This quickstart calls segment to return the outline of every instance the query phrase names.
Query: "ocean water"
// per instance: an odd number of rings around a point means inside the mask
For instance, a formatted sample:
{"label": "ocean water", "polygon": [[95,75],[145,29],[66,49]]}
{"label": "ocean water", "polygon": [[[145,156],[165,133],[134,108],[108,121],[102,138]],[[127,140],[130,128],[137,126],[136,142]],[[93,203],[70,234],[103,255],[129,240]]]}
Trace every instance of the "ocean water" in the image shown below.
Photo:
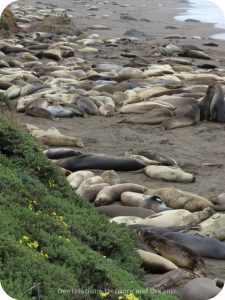
{"label": "ocean water", "polygon": [[[175,17],[176,20],[183,21],[190,18],[198,20],[202,22],[211,23],[215,24],[216,29],[217,28],[224,29],[224,32],[225,30],[225,0],[190,0],[190,7],[186,12],[179,15]],[[212,38],[225,40],[225,32],[224,33],[218,34],[211,36]]]}

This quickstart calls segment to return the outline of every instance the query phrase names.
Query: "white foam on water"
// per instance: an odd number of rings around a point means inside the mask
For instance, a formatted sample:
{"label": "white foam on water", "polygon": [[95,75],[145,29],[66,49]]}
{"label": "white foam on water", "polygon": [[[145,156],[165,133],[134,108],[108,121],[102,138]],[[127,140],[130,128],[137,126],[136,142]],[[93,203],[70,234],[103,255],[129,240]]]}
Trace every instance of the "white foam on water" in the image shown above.
{"label": "white foam on water", "polygon": [[[190,0],[191,7],[187,9],[187,11],[178,16],[175,17],[175,19],[180,21],[184,21],[187,19],[194,19],[207,23],[211,23],[215,24],[215,27],[221,29],[225,29],[225,0]],[[225,40],[225,33],[219,33],[221,34],[216,34],[212,36],[212,38]]]}

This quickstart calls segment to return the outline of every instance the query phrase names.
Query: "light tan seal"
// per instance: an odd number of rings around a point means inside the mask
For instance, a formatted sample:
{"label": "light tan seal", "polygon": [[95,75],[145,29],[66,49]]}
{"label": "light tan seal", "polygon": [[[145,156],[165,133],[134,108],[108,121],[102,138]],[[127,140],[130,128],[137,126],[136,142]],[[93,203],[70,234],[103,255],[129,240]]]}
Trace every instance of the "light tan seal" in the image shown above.
{"label": "light tan seal", "polygon": [[137,229],[137,234],[138,238],[152,248],[158,253],[162,256],[176,264],[178,266],[190,269],[199,277],[205,276],[206,274],[204,263],[203,259],[199,256],[192,250],[189,248],[169,239],[162,237],[151,232],[145,231],[141,229]]}
{"label": "light tan seal", "polygon": [[164,273],[173,270],[178,269],[178,267],[173,263],[169,260],[159,255],[149,252],[138,249],[137,251],[141,258],[142,262],[142,264],[145,270],[152,273]]}
{"label": "light tan seal", "polygon": [[160,166],[152,165],[144,168],[144,173],[151,178],[156,179],[160,179],[165,181],[176,182],[191,183],[195,181],[195,179],[194,175],[184,172],[182,169],[176,166],[171,167],[167,166]]}
{"label": "light tan seal", "polygon": [[162,198],[166,205],[172,208],[176,209],[180,209],[182,208],[187,210],[191,212],[198,211],[202,210],[207,207],[213,207],[213,205],[209,200],[194,193],[177,189],[173,187],[167,187],[169,188],[149,189],[144,193],[147,195],[157,195]]}
{"label": "light tan seal", "polygon": [[144,193],[147,189],[143,186],[137,184],[129,183],[125,183],[123,184],[119,184],[108,187],[104,187],[98,194],[94,202],[95,206],[106,205],[110,204],[116,201],[119,201],[122,193],[127,191],[131,191],[140,193]]}
{"label": "light tan seal", "polygon": [[81,184],[77,190],[76,193],[80,195],[81,197],[86,199],[90,202],[93,202],[95,199],[97,195],[104,187],[109,186],[109,184],[107,183],[98,183],[94,184],[90,184],[92,185],[85,184]]}
{"label": "light tan seal", "polygon": [[41,143],[49,146],[58,147],[62,146],[67,147],[78,147],[83,148],[84,146],[82,142],[78,139],[73,137],[64,135],[60,133],[57,129],[52,127],[46,131],[42,130],[35,126],[30,124],[26,124],[27,129],[29,130],[32,136],[33,136]]}
{"label": "light tan seal", "polygon": [[94,173],[90,171],[78,171],[74,172],[70,175],[67,178],[67,179],[72,188],[77,189],[84,180],[88,178],[94,177]]}
{"label": "light tan seal", "polygon": [[200,224],[200,228],[198,231],[199,234],[210,237],[215,238],[222,241],[225,240],[225,229],[224,231],[225,225],[225,214],[220,213],[216,213],[206,220],[201,223]]}

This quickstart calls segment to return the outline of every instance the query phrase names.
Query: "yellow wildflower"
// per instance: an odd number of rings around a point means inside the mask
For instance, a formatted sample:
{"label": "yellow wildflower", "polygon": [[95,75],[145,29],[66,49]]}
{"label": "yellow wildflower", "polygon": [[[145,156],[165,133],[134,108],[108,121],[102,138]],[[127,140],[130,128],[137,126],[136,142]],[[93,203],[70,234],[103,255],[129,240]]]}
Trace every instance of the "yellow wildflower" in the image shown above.
{"label": "yellow wildflower", "polygon": [[27,246],[30,248],[32,248],[33,244],[32,243],[28,243]]}
{"label": "yellow wildflower", "polygon": [[103,298],[108,296],[109,294],[109,292],[100,292],[99,296],[100,294],[100,298],[101,296]]}
{"label": "yellow wildflower", "polygon": [[56,216],[56,213],[54,212],[52,212],[52,215]]}
{"label": "yellow wildflower", "polygon": [[33,244],[33,248],[36,248],[34,249],[38,248],[39,245],[37,241],[34,241]]}
{"label": "yellow wildflower", "polygon": [[119,300],[123,300],[124,299],[123,296],[119,296],[118,299]]}
{"label": "yellow wildflower", "polygon": [[27,241],[29,238],[27,236],[23,235],[23,240]]}
{"label": "yellow wildflower", "polygon": [[23,240],[20,239],[19,242],[21,245],[23,242]]}
{"label": "yellow wildflower", "polygon": [[125,300],[140,300],[132,293],[124,295],[126,296]]}

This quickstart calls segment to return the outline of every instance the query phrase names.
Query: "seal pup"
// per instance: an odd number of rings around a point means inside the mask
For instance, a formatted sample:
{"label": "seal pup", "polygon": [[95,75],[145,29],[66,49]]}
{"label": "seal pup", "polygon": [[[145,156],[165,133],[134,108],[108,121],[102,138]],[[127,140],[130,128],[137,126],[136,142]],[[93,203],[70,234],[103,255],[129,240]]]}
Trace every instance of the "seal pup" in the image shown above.
{"label": "seal pup", "polygon": [[107,183],[99,183],[88,185],[90,184],[85,184],[82,182],[79,187],[76,191],[76,193],[80,195],[83,198],[87,199],[89,202],[93,202],[95,199],[97,195],[104,187],[109,186],[109,184]]}
{"label": "seal pup", "polygon": [[96,211],[97,209],[98,213],[103,214],[111,218],[119,216],[134,216],[142,218],[144,218],[153,214],[155,213],[149,209],[147,209],[140,207],[121,206],[117,205],[105,205],[107,206],[102,206],[96,207]]}
{"label": "seal pup", "polygon": [[126,226],[130,224],[134,224],[141,221],[142,219],[142,218],[134,216],[117,216],[119,217],[115,217],[111,219],[110,218],[110,222],[114,222],[118,224],[124,225]]}
{"label": "seal pup", "polygon": [[196,180],[195,179],[194,175],[185,172],[180,168],[176,166],[164,166],[150,165],[144,168],[144,173],[151,178],[156,179],[161,179],[165,181],[179,182],[188,183],[192,183]]}
{"label": "seal pup", "polygon": [[[211,217],[200,223],[200,228],[198,231],[199,234],[210,237],[215,238],[222,241],[225,240],[225,229],[224,231],[225,225],[225,214],[219,213],[217,213],[211,216]],[[194,231],[190,231],[190,233],[196,232]]]}
{"label": "seal pup", "polygon": [[57,129],[53,127],[48,129],[49,130],[42,130],[35,126],[30,124],[26,124],[27,129],[28,129],[32,136],[33,136],[41,143],[46,145],[55,147],[60,146],[78,147],[83,148],[84,146],[82,142],[80,140],[73,137],[61,134]]}
{"label": "seal pup", "polygon": [[171,208],[168,208],[160,197],[152,195],[146,195],[138,193],[132,192],[125,192],[121,194],[121,201],[123,205],[127,206],[140,207],[153,210],[155,212],[160,212],[165,210],[169,210]]}
{"label": "seal pup", "polygon": [[94,177],[94,173],[90,171],[78,171],[76,172],[75,172],[68,176],[67,179],[72,188],[77,189],[84,180],[88,178]]}
{"label": "seal pup", "polygon": [[94,202],[95,206],[108,205],[116,201],[118,201],[121,199],[121,195],[123,192],[130,191],[134,192],[143,193],[148,189],[144,187],[144,186],[136,184],[130,183],[121,183],[123,184],[119,184],[103,188],[98,194]]}
{"label": "seal pup", "polygon": [[145,231],[138,229],[137,232],[137,237],[142,241],[155,250],[159,254],[173,262],[178,266],[186,268],[193,270],[194,274],[199,277],[207,275],[206,273],[203,259],[192,250],[189,248],[169,239],[157,235],[151,232]]}
{"label": "seal pup", "polygon": [[100,114],[99,111],[98,107],[95,104],[91,99],[83,97],[80,97],[77,102],[77,108],[82,112],[85,114],[92,115],[98,115]]}
{"label": "seal pup", "polygon": [[69,157],[74,156],[81,154],[82,154],[81,152],[73,149],[71,148],[61,147],[59,148],[53,148],[45,150],[44,153],[47,157],[47,158],[52,159],[57,159]]}
{"label": "seal pup", "polygon": [[144,251],[140,249],[137,250],[137,251],[140,256],[141,260],[142,260],[142,264],[146,272],[147,271],[153,273],[164,273],[173,270],[178,269],[178,268],[175,264],[159,255],[146,251]]}

